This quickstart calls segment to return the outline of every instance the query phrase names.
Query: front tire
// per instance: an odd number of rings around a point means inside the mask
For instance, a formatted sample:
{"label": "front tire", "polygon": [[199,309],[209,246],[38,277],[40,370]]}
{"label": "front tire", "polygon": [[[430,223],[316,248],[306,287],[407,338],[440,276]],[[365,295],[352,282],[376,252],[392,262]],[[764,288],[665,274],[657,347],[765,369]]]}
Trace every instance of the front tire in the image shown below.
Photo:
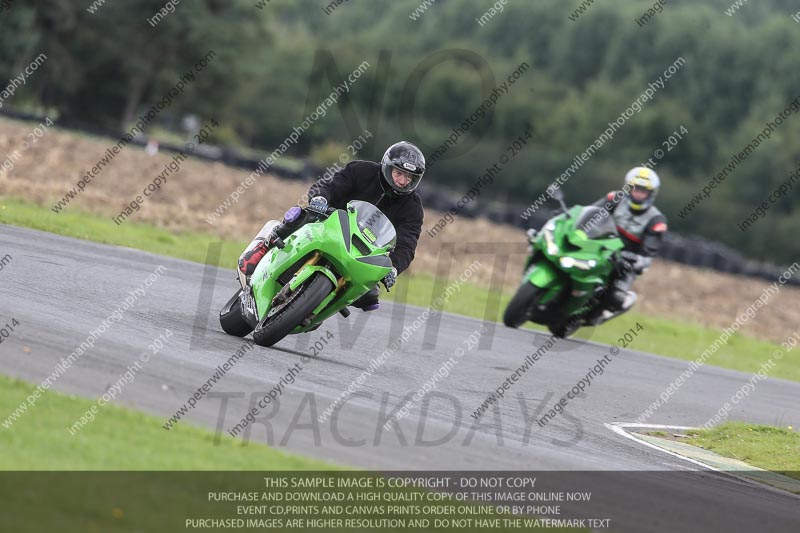
{"label": "front tire", "polygon": [[562,321],[548,324],[549,331],[556,337],[562,339],[568,338],[580,329],[583,321],[581,317],[577,316],[573,316]]}
{"label": "front tire", "polygon": [[504,313],[503,321],[506,326],[512,328],[517,328],[524,324],[529,318],[531,309],[538,297],[540,289],[526,280],[517,290],[508,305]]}
{"label": "front tire", "polygon": [[242,313],[241,300],[241,296],[242,290],[240,289],[226,304],[220,312],[220,324],[224,332],[230,335],[241,337],[248,335],[253,329],[245,320]]}
{"label": "front tire", "polygon": [[264,317],[255,328],[253,338],[256,344],[267,347],[274,345],[281,340],[305,320],[322,301],[330,294],[334,287],[329,278],[322,274],[317,273],[308,281],[300,287],[291,295],[284,308],[279,310],[276,315]]}

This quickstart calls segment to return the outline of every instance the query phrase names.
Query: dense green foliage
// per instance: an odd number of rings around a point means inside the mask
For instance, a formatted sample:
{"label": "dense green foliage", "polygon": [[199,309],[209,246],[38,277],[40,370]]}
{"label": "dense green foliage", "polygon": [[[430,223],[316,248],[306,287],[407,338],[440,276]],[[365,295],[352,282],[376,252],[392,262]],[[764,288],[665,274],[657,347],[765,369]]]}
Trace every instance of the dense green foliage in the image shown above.
{"label": "dense green foliage", "polygon": [[216,141],[272,150],[323,101],[330,91],[365,60],[371,65],[347,94],[303,134],[289,155],[336,154],[367,128],[375,135],[359,156],[376,159],[386,144],[401,137],[418,142],[429,155],[476,109],[491,88],[500,84],[523,62],[531,66],[464,138],[436,162],[427,179],[463,192],[469,189],[517,136],[533,130],[536,142],[524,148],[480,198],[528,205],[680,56],[687,62],[565,185],[569,201],[588,202],[619,185],[625,170],[648,159],[682,125],[689,132],[656,166],[665,183],[659,203],[676,231],[699,234],[725,241],[749,255],[784,262],[796,260],[800,247],[793,231],[800,221],[791,190],[745,233],[736,226],[794,170],[800,157],[800,118],[793,115],[686,218],[678,217],[680,210],[800,92],[800,25],[791,18],[799,7],[791,0],[748,1],[732,16],[725,15],[733,0],[671,0],[642,27],[635,21],[655,3],[649,0],[597,1],[573,21],[569,18],[581,1],[506,2],[503,12],[478,22],[494,1],[438,0],[412,21],[420,0],[385,2],[351,0],[325,12],[326,0],[270,0],[259,10],[256,0],[199,0],[181,3],[153,29],[147,22],[164,4],[163,0],[108,1],[92,15],[85,10],[90,0],[40,0],[29,5],[20,3],[2,14],[0,80],[15,76],[39,52],[45,51],[49,61],[9,103],[118,128],[158,101],[187,69],[211,48],[219,55],[157,120],[162,126],[177,128],[184,113],[215,118],[225,126]]}

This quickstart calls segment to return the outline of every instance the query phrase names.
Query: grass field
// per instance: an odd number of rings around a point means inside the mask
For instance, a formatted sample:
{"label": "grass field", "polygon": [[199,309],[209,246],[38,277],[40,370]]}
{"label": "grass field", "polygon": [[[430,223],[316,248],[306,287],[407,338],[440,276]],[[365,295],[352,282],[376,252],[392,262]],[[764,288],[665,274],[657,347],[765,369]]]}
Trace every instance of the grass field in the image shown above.
{"label": "grass field", "polygon": [[[118,227],[110,220],[73,209],[59,214],[26,201],[0,197],[0,223],[27,227],[78,238],[143,250],[157,254],[206,263],[210,244],[222,242],[216,237],[200,233],[173,234],[150,225],[127,222]],[[642,324],[646,334],[638,336],[631,345],[631,349],[657,354],[684,360],[695,360],[722,332],[693,324],[630,312],[598,328],[583,328],[576,337],[608,344],[617,344],[620,337],[638,322]],[[707,360],[707,364],[748,372],[756,372],[769,355],[780,347],[774,344],[737,334]],[[445,304],[444,311],[495,321],[499,320],[511,294],[490,293],[487,287],[467,283]],[[437,290],[443,289],[450,281],[443,282],[426,273],[400,276],[397,287],[389,294],[383,293],[383,299],[394,300],[397,294],[405,294],[406,303],[421,306],[429,306],[438,296]],[[241,251],[248,243],[241,241],[223,241],[218,266],[233,268]],[[795,364],[794,358],[785,357],[770,375],[800,382],[800,365]],[[453,265],[452,272],[460,273],[458,265]]]}
{"label": "grass field", "polygon": [[[239,515],[237,503],[211,501],[211,492],[278,492],[285,495],[316,490],[289,487],[273,490],[265,487],[264,472],[278,471],[270,477],[295,477],[298,470],[314,478],[338,478],[346,469],[324,462],[284,453],[255,442],[246,442],[181,423],[167,433],[162,427],[163,419],[111,405],[104,406],[94,420],[73,436],[66,429],[93,405],[94,401],[45,390],[31,409],[35,412],[20,418],[9,428],[0,428],[0,470],[6,471],[0,493],[6,507],[15,511],[4,518],[4,530],[19,532],[62,531],[115,531],[119,532],[172,531],[183,529],[186,520],[194,518],[234,518],[243,521],[236,529],[244,531],[263,530],[264,526],[248,526],[247,515]],[[34,385],[0,375],[0,413],[10,413],[34,391]],[[432,506],[443,507],[460,504],[451,500],[436,500]],[[467,532],[473,528],[445,527],[434,530]],[[292,527],[291,531],[322,531],[319,527]],[[344,491],[366,493],[378,490],[371,488],[352,488]],[[397,518],[384,512],[374,512],[372,518]],[[425,492],[420,489],[384,489],[393,492]],[[397,527],[380,527],[390,533],[410,530]],[[490,510],[481,514],[486,519],[496,519],[496,513]],[[279,531],[289,530],[284,517],[284,526],[269,526]],[[338,511],[332,518],[348,518]],[[345,531],[349,528],[324,528],[328,530]],[[434,531],[428,526],[414,531]],[[548,528],[536,528],[543,531],[554,531]]]}
{"label": "grass field", "polygon": [[683,441],[710,450],[721,455],[743,461],[751,465],[800,480],[800,435],[790,427],[784,428],[735,422],[728,422],[708,430],[698,430],[686,431],[690,438]]}
{"label": "grass field", "polygon": [[[216,441],[213,433],[181,422],[168,432],[162,426],[164,419],[111,405],[103,407],[94,420],[73,436],[67,430],[95,401],[46,390],[35,404],[8,428],[0,426],[0,470],[285,470],[326,470],[334,467],[330,464],[280,452],[263,445],[251,442],[244,447],[241,440],[222,434]],[[34,385],[0,375],[0,413],[11,413],[34,391]]]}

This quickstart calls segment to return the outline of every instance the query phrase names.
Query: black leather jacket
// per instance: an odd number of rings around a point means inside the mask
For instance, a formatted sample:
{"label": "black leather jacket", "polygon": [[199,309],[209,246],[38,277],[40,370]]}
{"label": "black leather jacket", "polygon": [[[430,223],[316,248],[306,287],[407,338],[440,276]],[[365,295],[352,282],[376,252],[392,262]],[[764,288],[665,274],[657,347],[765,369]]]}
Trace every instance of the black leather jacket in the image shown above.
{"label": "black leather jacket", "polygon": [[380,209],[394,225],[397,232],[397,240],[395,248],[390,254],[393,265],[399,273],[407,269],[413,260],[417,244],[422,228],[424,215],[421,199],[416,192],[406,195],[398,195],[393,192],[385,192],[382,186],[381,166],[377,163],[359,160],[348,163],[341,171],[336,172],[329,180],[320,179],[309,190],[309,199],[315,196],[325,197],[330,206],[343,210],[349,200],[361,200],[371,203]]}

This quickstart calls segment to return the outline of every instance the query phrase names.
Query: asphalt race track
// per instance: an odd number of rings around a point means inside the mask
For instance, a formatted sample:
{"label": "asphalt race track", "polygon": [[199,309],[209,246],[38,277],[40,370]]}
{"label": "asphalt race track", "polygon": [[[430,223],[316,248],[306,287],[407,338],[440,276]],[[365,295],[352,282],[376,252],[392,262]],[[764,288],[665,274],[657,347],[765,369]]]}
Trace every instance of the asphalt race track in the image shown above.
{"label": "asphalt race track", "polygon": [[[614,434],[604,423],[633,422],[689,364],[684,362],[623,349],[581,397],[569,403],[564,413],[541,429],[534,421],[580,380],[610,348],[589,342],[566,341],[541,358],[478,423],[469,415],[547,337],[541,333],[510,330],[498,324],[439,381],[437,391],[427,395],[396,428],[382,430],[387,414],[401,407],[406,396],[415,393],[481,324],[479,320],[444,314],[437,328],[430,320],[380,366],[332,418],[317,423],[317,418],[422,310],[385,303],[378,312],[333,318],[314,333],[285,340],[274,349],[254,347],[187,414],[189,422],[223,432],[231,428],[299,362],[301,371],[245,432],[246,437],[301,454],[373,470],[605,471],[610,474],[584,474],[595,493],[590,506],[581,506],[581,514],[612,516],[616,526],[625,531],[796,531],[800,520],[800,500],[710,471]],[[14,316],[21,324],[0,350],[0,372],[38,384],[124,301],[161,264],[167,270],[56,383],[55,390],[92,398],[99,397],[166,327],[174,333],[171,340],[122,391],[115,402],[168,419],[243,343],[221,332],[216,313],[237,287],[233,271],[9,226],[0,226],[0,249],[14,258],[0,272],[2,323]],[[700,369],[647,423],[691,426],[704,424],[751,376],[739,372],[707,367]],[[771,424],[800,426],[800,384],[769,378],[731,412],[730,418]],[[300,359],[327,330],[335,336],[317,357],[304,364]],[[23,416],[36,416],[35,407]]]}

